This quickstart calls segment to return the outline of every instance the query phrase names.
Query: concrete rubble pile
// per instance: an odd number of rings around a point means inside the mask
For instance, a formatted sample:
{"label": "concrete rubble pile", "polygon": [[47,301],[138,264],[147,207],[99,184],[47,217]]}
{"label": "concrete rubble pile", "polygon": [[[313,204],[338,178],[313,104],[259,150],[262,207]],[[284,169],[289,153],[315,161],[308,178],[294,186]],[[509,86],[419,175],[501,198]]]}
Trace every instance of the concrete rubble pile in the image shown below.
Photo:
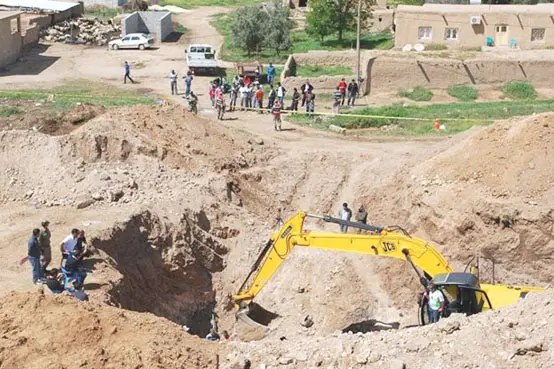
{"label": "concrete rubble pile", "polygon": [[121,36],[121,28],[115,24],[111,20],[104,22],[96,18],[78,18],[61,22],[41,31],[41,37],[44,41],[55,42],[73,43],[102,46],[106,45],[112,38]]}

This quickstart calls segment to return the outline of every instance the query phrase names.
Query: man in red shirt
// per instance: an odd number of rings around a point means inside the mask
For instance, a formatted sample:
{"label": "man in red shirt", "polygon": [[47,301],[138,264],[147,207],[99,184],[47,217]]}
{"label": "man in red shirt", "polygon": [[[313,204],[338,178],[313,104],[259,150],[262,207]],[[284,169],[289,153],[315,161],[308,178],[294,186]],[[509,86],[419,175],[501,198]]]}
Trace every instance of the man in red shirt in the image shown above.
{"label": "man in red shirt", "polygon": [[344,105],[345,99],[346,94],[347,84],[344,78],[343,77],[339,83],[338,87],[341,94],[341,105]]}

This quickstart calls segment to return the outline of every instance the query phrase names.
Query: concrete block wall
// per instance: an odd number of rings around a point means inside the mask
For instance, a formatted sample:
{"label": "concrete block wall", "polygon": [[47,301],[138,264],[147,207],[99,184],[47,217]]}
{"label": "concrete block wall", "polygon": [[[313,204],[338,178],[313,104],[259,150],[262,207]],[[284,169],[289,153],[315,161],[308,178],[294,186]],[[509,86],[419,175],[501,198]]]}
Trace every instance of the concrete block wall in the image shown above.
{"label": "concrete block wall", "polygon": [[173,26],[170,12],[160,12],[148,11],[146,12],[135,12],[124,18],[121,23],[122,25],[122,34],[125,35],[131,33],[148,33],[152,35],[157,42],[165,40],[173,31]]}
{"label": "concrete block wall", "polygon": [[[22,46],[21,25],[19,16],[12,18],[5,18],[0,20],[0,67],[3,67],[17,60],[21,52]],[[19,24],[19,31],[12,34],[12,30],[11,25],[12,19],[16,19]]]}

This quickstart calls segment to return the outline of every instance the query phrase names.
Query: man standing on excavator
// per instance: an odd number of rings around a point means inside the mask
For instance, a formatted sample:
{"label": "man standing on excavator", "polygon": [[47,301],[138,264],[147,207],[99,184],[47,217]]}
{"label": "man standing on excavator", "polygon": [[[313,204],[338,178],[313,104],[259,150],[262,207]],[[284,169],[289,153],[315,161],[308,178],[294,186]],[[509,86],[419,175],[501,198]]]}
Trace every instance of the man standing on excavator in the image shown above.
{"label": "man standing on excavator", "polygon": [[[350,221],[351,217],[352,217],[352,213],[351,209],[348,208],[348,204],[347,203],[343,203],[342,207],[339,212],[339,216],[341,220],[346,221]],[[341,223],[340,227],[340,231],[344,233],[347,233],[348,229],[348,225],[342,225]]]}
{"label": "man standing on excavator", "polygon": [[435,323],[439,321],[441,313],[444,311],[445,305],[445,300],[443,295],[441,291],[436,288],[435,284],[431,282],[428,287],[429,291],[424,293],[428,300],[428,305],[429,323]]}

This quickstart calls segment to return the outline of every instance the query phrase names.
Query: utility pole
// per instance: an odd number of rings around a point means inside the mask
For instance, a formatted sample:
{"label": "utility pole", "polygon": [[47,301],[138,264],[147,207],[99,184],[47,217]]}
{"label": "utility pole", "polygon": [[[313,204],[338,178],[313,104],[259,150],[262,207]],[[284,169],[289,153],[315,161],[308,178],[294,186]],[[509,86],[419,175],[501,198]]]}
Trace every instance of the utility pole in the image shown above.
{"label": "utility pole", "polygon": [[358,0],[357,17],[357,44],[356,48],[357,52],[357,78],[356,83],[359,83],[361,75],[360,66],[360,44],[361,22],[361,8],[362,0]]}

